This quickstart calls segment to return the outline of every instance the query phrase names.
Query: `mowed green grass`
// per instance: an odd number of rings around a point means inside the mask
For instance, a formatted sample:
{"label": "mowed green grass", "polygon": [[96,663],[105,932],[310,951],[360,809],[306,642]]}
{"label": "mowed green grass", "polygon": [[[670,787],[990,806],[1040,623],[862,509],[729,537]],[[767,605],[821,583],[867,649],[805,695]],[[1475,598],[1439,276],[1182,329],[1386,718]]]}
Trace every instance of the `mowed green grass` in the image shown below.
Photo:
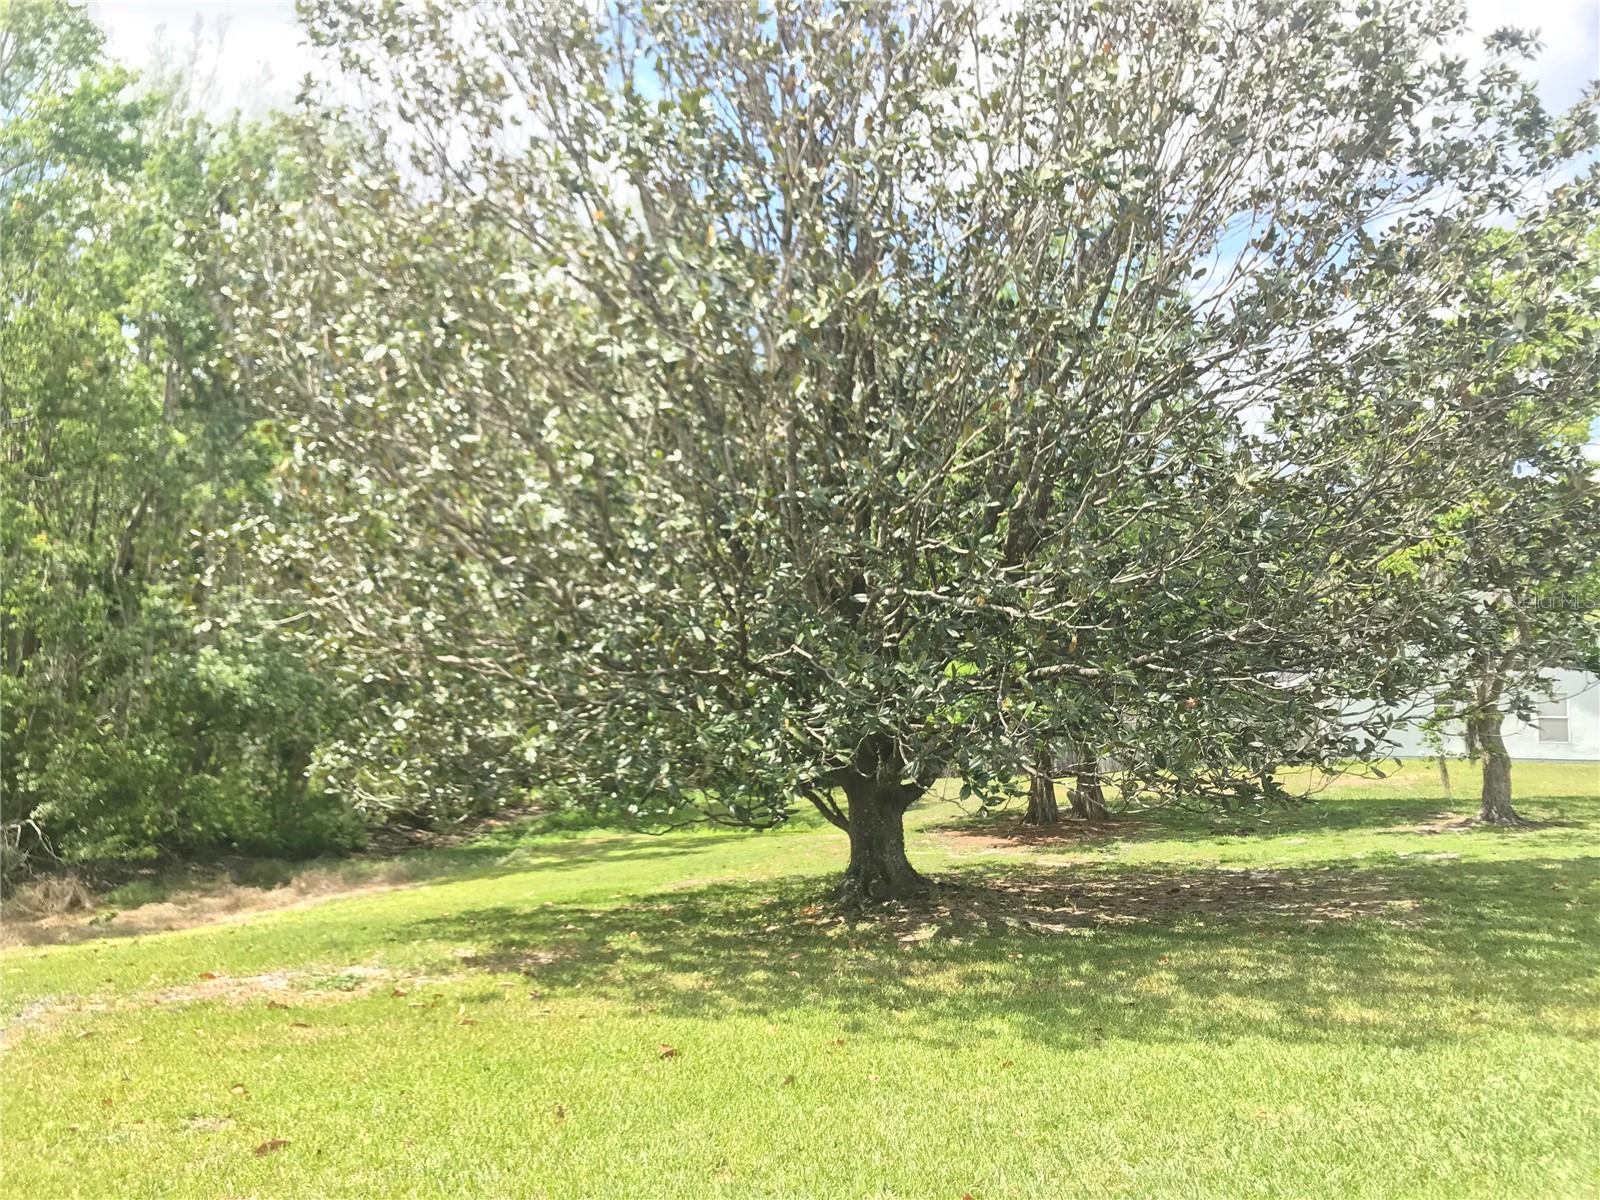
{"label": "mowed green grass", "polygon": [[[1310,806],[1264,818],[1152,813],[1045,841],[1012,839],[1014,812],[969,835],[948,802],[919,810],[912,855],[947,885],[933,911],[867,922],[840,921],[821,902],[845,852],[842,834],[810,820],[773,834],[633,835],[513,830],[438,855],[431,882],[188,931],[5,952],[0,1191],[6,1196],[960,1197],[1600,1197],[1600,772],[1592,765],[1524,765],[1515,772],[1523,811],[1557,823],[1516,832],[1449,827],[1433,769],[1332,787]],[[1472,772],[1457,767],[1458,811],[1471,809]]]}

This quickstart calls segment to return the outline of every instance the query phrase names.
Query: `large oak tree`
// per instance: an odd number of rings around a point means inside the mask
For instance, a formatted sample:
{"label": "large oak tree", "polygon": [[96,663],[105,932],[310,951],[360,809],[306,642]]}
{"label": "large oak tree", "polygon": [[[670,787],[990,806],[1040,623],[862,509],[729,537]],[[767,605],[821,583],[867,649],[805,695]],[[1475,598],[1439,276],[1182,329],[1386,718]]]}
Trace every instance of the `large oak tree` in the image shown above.
{"label": "large oak tree", "polygon": [[1593,202],[1586,184],[1533,189],[1594,143],[1593,112],[1551,117],[1501,56],[1475,75],[1452,53],[1460,18],[1448,5],[1051,0],[990,9],[959,3],[577,3],[507,0],[470,7],[328,0],[303,6],[313,35],[374,98],[338,140],[313,131],[294,153],[324,181],[317,201],[243,213],[238,244],[254,268],[228,295],[241,372],[281,411],[300,449],[284,485],[327,511],[275,543],[314,567],[316,623],[366,678],[415,689],[405,720],[425,722],[453,761],[491,747],[552,791],[609,799],[642,818],[774,825],[807,799],[850,834],[846,895],[906,897],[924,884],[904,854],[902,814],[942,775],[996,797],[1053,742],[1086,734],[1139,785],[1170,792],[1373,751],[1371,731],[1330,717],[1336,696],[1401,697],[1417,685],[1415,596],[1394,558],[1428,536],[1510,402],[1427,374],[1406,349],[1443,335],[1442,295],[1479,222]]}

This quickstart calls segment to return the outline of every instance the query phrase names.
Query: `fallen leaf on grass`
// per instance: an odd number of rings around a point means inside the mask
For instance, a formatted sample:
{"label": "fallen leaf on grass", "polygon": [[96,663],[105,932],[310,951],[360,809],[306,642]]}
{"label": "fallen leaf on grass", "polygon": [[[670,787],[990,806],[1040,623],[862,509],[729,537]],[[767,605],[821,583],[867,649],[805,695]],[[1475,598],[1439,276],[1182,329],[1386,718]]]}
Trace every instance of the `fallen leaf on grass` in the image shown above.
{"label": "fallen leaf on grass", "polygon": [[391,989],[391,996],[396,997],[403,997],[407,995],[407,991],[397,986]]}
{"label": "fallen leaf on grass", "polygon": [[240,1096],[247,1096],[249,1093],[248,1088],[242,1083],[234,1083],[229,1089],[232,1094]]}
{"label": "fallen leaf on grass", "polygon": [[311,1024],[304,1022],[297,1021],[291,1023],[290,1028],[307,1029],[313,1028]]}
{"label": "fallen leaf on grass", "polygon": [[785,1076],[780,1086],[793,1086],[795,1082],[795,1076],[790,1074]]}
{"label": "fallen leaf on grass", "polygon": [[663,1059],[674,1058],[679,1056],[679,1051],[674,1047],[665,1043],[660,1043],[658,1049],[659,1057]]}
{"label": "fallen leaf on grass", "polygon": [[284,1002],[276,1000],[268,1000],[265,1006],[269,1009],[273,1009],[286,1010],[290,1008],[290,1005]]}
{"label": "fallen leaf on grass", "polygon": [[554,1106],[553,1113],[554,1117],[557,1121],[561,1121],[565,1119],[567,1114],[563,1104],[558,1103]]}
{"label": "fallen leaf on grass", "polygon": [[274,1138],[260,1144],[254,1150],[254,1154],[259,1157],[276,1151],[291,1144],[288,1139]]}

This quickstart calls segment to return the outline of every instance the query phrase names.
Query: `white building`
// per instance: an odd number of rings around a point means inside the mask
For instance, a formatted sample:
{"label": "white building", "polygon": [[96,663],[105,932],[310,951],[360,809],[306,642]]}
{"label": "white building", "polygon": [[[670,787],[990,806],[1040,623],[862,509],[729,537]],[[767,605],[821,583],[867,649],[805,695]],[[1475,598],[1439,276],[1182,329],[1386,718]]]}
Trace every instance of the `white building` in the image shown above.
{"label": "white building", "polygon": [[[1508,716],[1502,732],[1512,760],[1600,761],[1600,679],[1577,671],[1555,670],[1546,675],[1554,684],[1554,699],[1540,704],[1537,719],[1527,723]],[[1433,756],[1436,752],[1413,722],[1396,725],[1389,735],[1396,747],[1392,752],[1400,758]],[[1444,738],[1446,751],[1455,755],[1465,754],[1464,740],[1458,731]]]}

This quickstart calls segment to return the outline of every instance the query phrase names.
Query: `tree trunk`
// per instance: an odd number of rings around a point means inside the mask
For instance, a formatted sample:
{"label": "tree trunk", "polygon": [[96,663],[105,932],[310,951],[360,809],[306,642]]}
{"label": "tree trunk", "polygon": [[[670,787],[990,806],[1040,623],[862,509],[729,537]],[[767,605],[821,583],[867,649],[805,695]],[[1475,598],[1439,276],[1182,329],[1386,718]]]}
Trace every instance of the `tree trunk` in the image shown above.
{"label": "tree trunk", "polygon": [[848,905],[860,905],[872,901],[913,899],[927,893],[931,885],[910,864],[905,851],[903,815],[922,790],[905,784],[885,782],[852,774],[843,784],[848,803],[848,831],[850,842],[850,859],[840,890],[840,899]]}
{"label": "tree trunk", "polygon": [[1438,766],[1444,797],[1448,801],[1453,801],[1453,793],[1447,758],[1442,752],[1438,760]]}
{"label": "tree trunk", "polygon": [[1483,764],[1483,781],[1479,819],[1485,823],[1513,825],[1522,823],[1522,819],[1511,804],[1511,761],[1501,733],[1503,717],[1497,710],[1479,717],[1476,721],[1476,741],[1481,749]]}
{"label": "tree trunk", "polygon": [[1075,816],[1092,821],[1107,821],[1110,815],[1106,805],[1097,756],[1088,748],[1080,750],[1080,760],[1074,773],[1076,786],[1072,796],[1072,810]]}
{"label": "tree trunk", "polygon": [[1052,772],[1052,763],[1048,749],[1041,749],[1029,777],[1029,796],[1027,809],[1022,822],[1029,825],[1053,825],[1059,823],[1060,815]]}

